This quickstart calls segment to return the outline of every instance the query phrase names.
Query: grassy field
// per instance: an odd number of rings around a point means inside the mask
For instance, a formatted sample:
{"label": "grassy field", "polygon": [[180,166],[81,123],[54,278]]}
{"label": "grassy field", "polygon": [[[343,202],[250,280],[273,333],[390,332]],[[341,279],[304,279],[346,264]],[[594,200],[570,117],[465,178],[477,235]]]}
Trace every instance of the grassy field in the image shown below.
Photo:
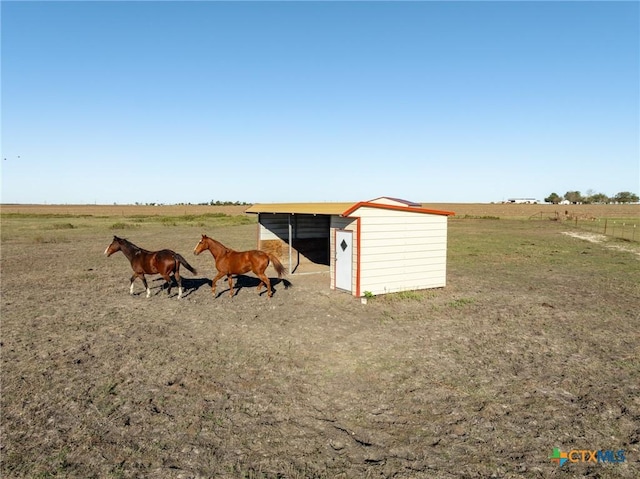
{"label": "grassy field", "polygon": [[[159,206],[137,205],[1,205],[0,210],[2,217],[13,222],[13,231],[18,231],[22,234],[32,234],[41,241],[48,242],[76,236],[97,225],[108,228],[118,234],[126,236],[129,231],[138,229],[149,224],[168,226],[184,225],[205,228],[209,226],[227,226],[257,223],[257,215],[246,214],[247,205],[214,206],[210,205],[165,205]],[[557,221],[574,228],[640,243],[640,205],[555,205],[507,204],[424,203],[423,207],[455,212],[450,221],[473,219],[500,219],[542,221]],[[20,231],[19,223],[24,226]]]}
{"label": "grassy field", "polygon": [[[628,218],[640,221],[640,205],[550,205],[528,204],[488,204],[466,203],[424,203],[423,207],[455,212],[458,217],[493,217],[526,219],[538,216],[545,218],[555,217],[557,213],[566,217],[565,213],[582,217],[607,218]],[[166,217],[192,216],[222,213],[231,216],[242,215],[248,206],[173,205],[154,206],[140,205],[0,205],[0,212],[4,214],[28,214],[65,216],[122,217],[159,216]]]}
{"label": "grassy field", "polygon": [[[346,294],[329,290],[329,275],[293,275],[276,284],[272,300],[256,293],[252,277],[239,277],[237,295],[211,296],[209,280],[215,275],[211,256],[189,254],[204,232],[239,250],[256,246],[256,220],[240,210],[174,207],[30,207],[26,210],[5,205],[1,210],[1,324],[2,378],[0,452],[2,478],[237,478],[473,478],[541,478],[554,477],[635,478],[640,476],[640,246],[633,241],[606,238],[596,241],[570,220],[528,220],[542,208],[554,215],[555,207],[536,205],[437,205],[458,214],[450,220],[447,287],[374,297],[366,305]],[[171,248],[183,254],[200,274],[185,274],[186,297],[180,300],[161,291],[161,282],[150,279],[153,295],[147,300],[138,282],[133,296],[128,295],[129,264],[119,253],[107,259],[102,253],[115,233],[149,249]],[[570,462],[561,467],[549,459],[556,447],[562,451],[583,450],[624,451],[624,463]],[[624,219],[637,217],[637,205],[590,210],[582,205],[570,213]]]}

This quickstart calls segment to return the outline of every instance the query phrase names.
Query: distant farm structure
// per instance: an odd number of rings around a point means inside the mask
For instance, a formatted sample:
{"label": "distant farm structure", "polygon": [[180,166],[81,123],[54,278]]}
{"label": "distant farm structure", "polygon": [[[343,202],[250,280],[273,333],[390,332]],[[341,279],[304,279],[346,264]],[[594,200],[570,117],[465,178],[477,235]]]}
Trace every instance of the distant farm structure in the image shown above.
{"label": "distant farm structure", "polygon": [[507,199],[504,203],[519,204],[532,204],[545,203],[534,198],[509,198],[511,199]]}

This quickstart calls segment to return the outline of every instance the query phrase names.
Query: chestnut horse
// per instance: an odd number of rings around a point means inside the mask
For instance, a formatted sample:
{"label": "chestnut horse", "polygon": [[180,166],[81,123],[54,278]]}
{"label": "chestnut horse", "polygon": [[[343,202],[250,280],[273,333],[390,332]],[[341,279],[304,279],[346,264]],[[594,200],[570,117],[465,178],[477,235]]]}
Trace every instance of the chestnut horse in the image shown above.
{"label": "chestnut horse", "polygon": [[121,238],[114,236],[112,243],[108,246],[104,253],[107,257],[120,250],[129,260],[134,273],[130,280],[130,294],[133,294],[133,285],[134,281],[137,277],[141,278],[147,292],[146,297],[150,297],[150,291],[144,274],[159,274],[168,282],[168,294],[170,294],[172,284],[171,275],[173,274],[178,285],[179,291],[178,298],[182,298],[183,291],[181,278],[179,272],[181,264],[194,274],[198,272],[179,254],[167,249],[153,252],[145,250],[135,245],[126,239]]}
{"label": "chestnut horse", "polygon": [[230,290],[230,294],[233,298],[233,291],[232,274],[243,274],[251,270],[261,281],[258,285],[257,290],[260,291],[263,282],[267,289],[268,297],[272,297],[272,290],[269,278],[265,275],[265,271],[271,261],[280,279],[286,272],[286,269],[275,255],[263,251],[257,250],[238,252],[228,248],[219,242],[203,234],[201,239],[194,249],[194,254],[198,255],[203,251],[208,249],[214,258],[216,268],[219,272],[212,281],[212,294],[215,296],[217,282],[221,277],[226,275],[228,280]]}

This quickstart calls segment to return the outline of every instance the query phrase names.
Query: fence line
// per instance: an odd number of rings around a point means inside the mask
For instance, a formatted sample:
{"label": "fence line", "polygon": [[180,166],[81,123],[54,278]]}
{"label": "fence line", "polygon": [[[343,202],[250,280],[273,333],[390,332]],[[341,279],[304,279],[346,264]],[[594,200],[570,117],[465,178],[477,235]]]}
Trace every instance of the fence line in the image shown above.
{"label": "fence line", "polygon": [[635,242],[640,242],[640,221],[612,219],[608,218],[596,218],[588,215],[576,216],[563,215],[555,211],[555,217],[549,217],[548,214],[539,213],[531,216],[530,219],[547,219],[555,221],[563,221],[577,228],[612,237]]}
{"label": "fence line", "polygon": [[632,241],[640,241],[640,232],[638,228],[638,224],[627,221],[613,220],[607,218],[591,220],[576,219],[570,222],[578,228],[616,238]]}

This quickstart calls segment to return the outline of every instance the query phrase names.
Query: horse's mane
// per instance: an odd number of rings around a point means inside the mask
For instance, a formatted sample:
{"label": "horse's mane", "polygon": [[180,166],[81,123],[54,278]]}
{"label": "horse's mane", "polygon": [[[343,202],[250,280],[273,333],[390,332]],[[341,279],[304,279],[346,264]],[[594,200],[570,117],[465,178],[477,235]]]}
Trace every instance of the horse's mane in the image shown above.
{"label": "horse's mane", "polygon": [[126,238],[122,238],[116,237],[117,238],[119,242],[124,243],[133,249],[136,250],[136,253],[151,253],[151,252],[140,247],[136,245],[127,239]]}
{"label": "horse's mane", "polygon": [[218,244],[224,251],[224,253],[232,253],[236,251],[232,249],[223,244],[219,241],[213,238],[206,236],[205,236],[207,239],[213,242]]}

